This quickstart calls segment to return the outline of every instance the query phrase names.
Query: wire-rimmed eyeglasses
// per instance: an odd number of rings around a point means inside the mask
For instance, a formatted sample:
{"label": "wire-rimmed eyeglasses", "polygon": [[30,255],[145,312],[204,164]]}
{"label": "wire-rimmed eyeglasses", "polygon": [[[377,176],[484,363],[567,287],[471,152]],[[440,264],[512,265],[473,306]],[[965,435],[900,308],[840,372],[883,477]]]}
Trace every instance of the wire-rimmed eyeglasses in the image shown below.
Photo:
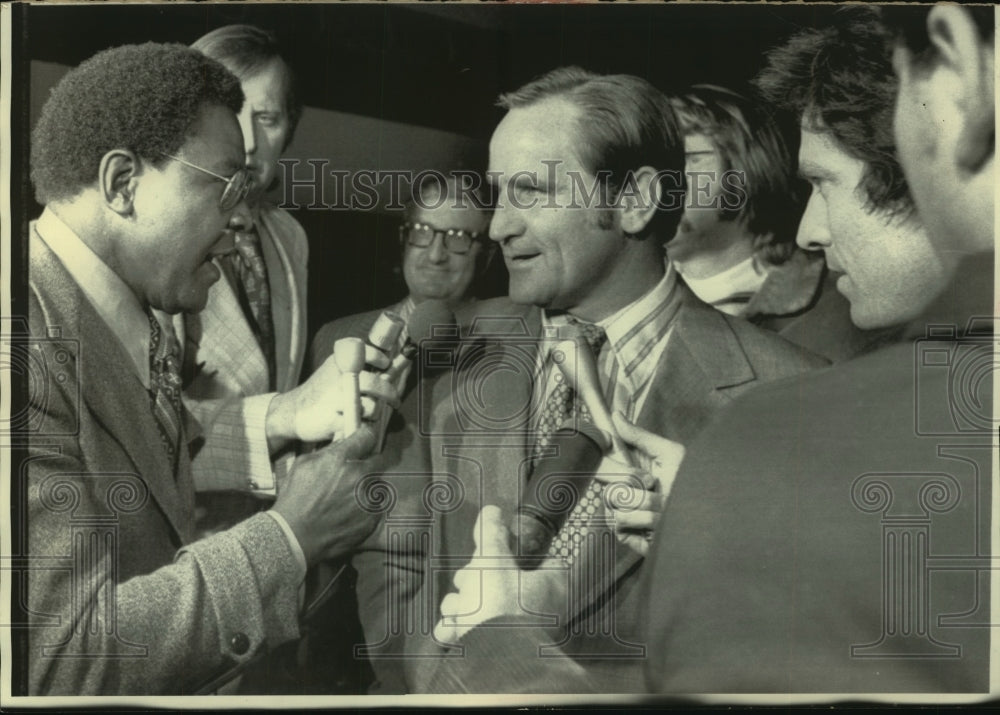
{"label": "wire-rimmed eyeglasses", "polygon": [[214,177],[226,183],[225,188],[220,199],[220,208],[224,211],[228,211],[236,207],[241,201],[245,199],[253,183],[253,178],[250,170],[246,167],[239,169],[230,177],[223,176],[173,155],[162,153],[163,156]]}

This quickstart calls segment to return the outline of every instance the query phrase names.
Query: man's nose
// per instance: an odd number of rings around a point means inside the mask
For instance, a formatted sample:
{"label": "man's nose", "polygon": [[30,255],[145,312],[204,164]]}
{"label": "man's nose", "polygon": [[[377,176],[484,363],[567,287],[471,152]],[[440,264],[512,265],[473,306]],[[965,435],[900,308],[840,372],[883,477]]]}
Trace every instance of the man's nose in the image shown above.
{"label": "man's nose", "polygon": [[438,233],[433,238],[431,243],[428,247],[428,259],[434,263],[442,263],[447,261],[448,257],[448,251],[445,245],[444,234]]}
{"label": "man's nose", "polygon": [[507,205],[498,197],[489,225],[489,238],[496,242],[501,242],[508,238],[516,234],[520,231],[520,221],[517,214],[517,210]]}
{"label": "man's nose", "polygon": [[827,217],[825,211],[825,204],[814,196],[810,198],[799,224],[798,231],[796,237],[796,243],[804,250],[821,250],[831,245],[831,241]]}
{"label": "man's nose", "polygon": [[254,223],[253,217],[246,199],[242,199],[233,210],[227,225],[230,230],[241,232],[248,232],[252,230]]}
{"label": "man's nose", "polygon": [[256,148],[254,125],[252,114],[248,112],[242,112],[239,116],[239,122],[243,137],[246,155],[250,155],[254,153]]}

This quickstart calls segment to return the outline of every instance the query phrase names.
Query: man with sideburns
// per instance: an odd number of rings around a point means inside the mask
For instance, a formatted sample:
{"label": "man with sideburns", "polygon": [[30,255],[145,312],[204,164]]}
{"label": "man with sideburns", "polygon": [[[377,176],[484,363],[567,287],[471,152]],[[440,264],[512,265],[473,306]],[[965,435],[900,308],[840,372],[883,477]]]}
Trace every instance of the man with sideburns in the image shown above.
{"label": "man with sideburns", "polygon": [[[667,98],[643,79],[628,75],[600,75],[572,67],[555,70],[500,98],[507,112],[490,139],[489,175],[498,196],[489,235],[500,247],[509,272],[509,297],[479,304],[453,379],[436,383],[430,434],[434,473],[451,475],[462,483],[465,502],[441,516],[442,552],[455,563],[472,557],[480,535],[472,528],[483,505],[498,506],[506,522],[514,516],[532,471],[544,469],[555,431],[564,423],[594,418],[557,369],[556,341],[578,334],[596,365],[600,392],[626,447],[602,463],[554,538],[543,566],[521,573],[520,599],[524,609],[556,617],[545,634],[585,667],[600,687],[621,691],[640,689],[625,666],[642,658],[645,638],[635,636],[641,598],[635,587],[683,446],[695,437],[730,399],[760,384],[824,365],[825,361],[745,321],[722,314],[701,302],[679,281],[674,266],[664,259],[663,243],[674,235],[684,207],[684,140]],[[451,581],[455,572],[437,571],[433,607],[478,598]],[[438,640],[450,643],[453,623],[445,619],[436,629]],[[506,657],[502,643],[492,657],[501,664]],[[481,395],[478,404],[467,401],[468,394]],[[499,679],[494,686],[501,691],[510,688]]]}

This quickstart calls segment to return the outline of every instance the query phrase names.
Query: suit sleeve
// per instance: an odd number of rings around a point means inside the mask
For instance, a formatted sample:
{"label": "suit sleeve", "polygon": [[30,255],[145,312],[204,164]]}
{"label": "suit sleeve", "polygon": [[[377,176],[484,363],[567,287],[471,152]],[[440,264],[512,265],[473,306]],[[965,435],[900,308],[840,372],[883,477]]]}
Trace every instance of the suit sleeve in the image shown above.
{"label": "suit sleeve", "polygon": [[[266,430],[266,415],[275,392],[249,395],[236,394],[218,386],[228,383],[204,376],[204,386],[186,386],[184,395],[185,405],[198,424],[204,438],[192,447],[192,473],[197,491],[249,491],[261,497],[272,498],[294,463],[295,446],[289,445],[273,455],[268,448]],[[295,282],[290,288],[293,308],[274,317],[288,326],[288,338],[275,348],[288,354],[287,381],[279,384],[279,392],[298,385],[305,353],[307,263],[308,259],[308,240],[300,224],[287,212],[269,207],[261,211],[262,221],[290,265]]]}
{"label": "suit sleeve", "polygon": [[177,539],[155,501],[144,494],[149,487],[135,474],[107,472],[113,462],[99,456],[101,449],[83,450],[81,443],[115,449],[114,439],[93,419],[73,420],[81,406],[71,390],[51,382],[49,392],[30,406],[42,419],[40,434],[70,436],[34,439],[26,459],[29,572],[27,598],[30,622],[27,630],[29,694],[68,694],[185,693],[245,662],[264,649],[298,637],[297,594],[300,576],[293,552],[278,522],[261,513],[229,530],[177,550]]}

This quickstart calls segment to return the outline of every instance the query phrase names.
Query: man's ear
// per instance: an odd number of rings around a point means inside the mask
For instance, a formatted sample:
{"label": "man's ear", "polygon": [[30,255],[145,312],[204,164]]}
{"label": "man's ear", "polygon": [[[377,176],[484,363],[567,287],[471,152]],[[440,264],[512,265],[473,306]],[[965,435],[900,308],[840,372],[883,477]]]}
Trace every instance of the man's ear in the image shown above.
{"label": "man's ear", "polygon": [[992,44],[982,43],[977,25],[964,7],[957,5],[943,4],[934,6],[928,14],[928,35],[935,54],[933,61],[937,65],[933,70],[946,72],[947,82],[955,82],[956,101],[960,124],[955,147],[955,162],[960,171],[973,174],[992,158],[994,151],[995,128],[994,65]]}
{"label": "man's ear", "polygon": [[619,207],[621,211],[621,227],[625,233],[634,235],[642,232],[652,219],[660,205],[661,195],[661,188],[656,169],[648,166],[644,166],[630,173],[619,195]]}
{"label": "man's ear", "polygon": [[102,157],[99,169],[99,185],[103,199],[109,208],[123,217],[132,214],[139,167],[138,159],[133,152],[123,149],[114,149],[109,151]]}

